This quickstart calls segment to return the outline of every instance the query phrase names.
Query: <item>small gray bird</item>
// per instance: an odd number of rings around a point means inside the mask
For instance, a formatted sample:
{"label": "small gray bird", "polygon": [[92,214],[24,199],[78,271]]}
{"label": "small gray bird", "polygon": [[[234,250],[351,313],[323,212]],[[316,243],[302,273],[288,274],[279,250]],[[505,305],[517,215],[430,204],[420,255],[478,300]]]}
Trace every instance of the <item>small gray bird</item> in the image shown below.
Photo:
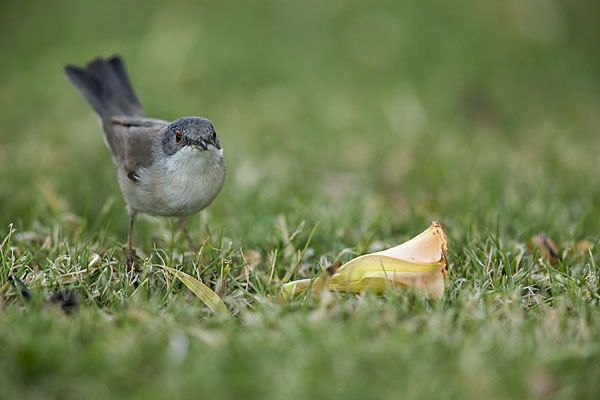
{"label": "small gray bird", "polygon": [[99,58],[91,62],[84,68],[69,65],[64,69],[69,79],[86,99],[99,116],[105,134],[105,138],[118,171],[118,180],[128,208],[130,218],[127,245],[127,265],[135,265],[135,252],[131,243],[134,218],[138,212],[159,216],[177,217],[180,227],[194,252],[195,247],[187,231],[187,218],[208,206],[219,192],[224,182],[226,169],[222,150],[213,123],[207,119],[199,117],[184,117],[171,122],[147,118],[135,94],[120,56],[114,56],[106,60]]}

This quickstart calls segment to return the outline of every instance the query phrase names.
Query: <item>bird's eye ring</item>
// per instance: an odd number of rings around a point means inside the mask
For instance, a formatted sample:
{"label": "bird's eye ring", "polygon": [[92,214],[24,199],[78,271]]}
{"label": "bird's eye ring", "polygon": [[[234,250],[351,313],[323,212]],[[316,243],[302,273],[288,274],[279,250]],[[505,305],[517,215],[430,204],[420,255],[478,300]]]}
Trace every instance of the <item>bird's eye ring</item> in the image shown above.
{"label": "bird's eye ring", "polygon": [[182,140],[182,135],[180,131],[178,130],[176,130],[175,133],[175,142],[178,144],[180,144]]}

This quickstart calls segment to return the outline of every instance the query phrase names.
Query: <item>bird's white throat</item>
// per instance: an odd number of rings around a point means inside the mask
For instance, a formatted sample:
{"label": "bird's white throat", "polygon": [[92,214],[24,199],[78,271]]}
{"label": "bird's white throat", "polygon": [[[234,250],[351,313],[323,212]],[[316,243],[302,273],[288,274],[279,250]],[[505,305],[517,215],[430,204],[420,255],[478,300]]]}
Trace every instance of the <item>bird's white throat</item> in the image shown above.
{"label": "bird's white throat", "polygon": [[167,171],[174,175],[189,177],[197,176],[206,173],[210,173],[222,163],[223,155],[223,149],[217,149],[211,145],[206,151],[199,150],[186,146],[174,154],[166,158],[164,166]]}

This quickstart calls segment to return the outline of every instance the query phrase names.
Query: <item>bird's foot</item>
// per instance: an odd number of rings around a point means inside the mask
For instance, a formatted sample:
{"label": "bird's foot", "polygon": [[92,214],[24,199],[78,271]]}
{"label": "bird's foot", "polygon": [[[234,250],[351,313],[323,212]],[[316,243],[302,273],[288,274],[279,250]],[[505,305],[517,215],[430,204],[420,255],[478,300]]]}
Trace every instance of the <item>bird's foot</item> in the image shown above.
{"label": "bird's foot", "polygon": [[127,268],[133,270],[131,271],[135,271],[138,269],[137,260],[137,256],[134,248],[127,248],[126,251],[126,266]]}

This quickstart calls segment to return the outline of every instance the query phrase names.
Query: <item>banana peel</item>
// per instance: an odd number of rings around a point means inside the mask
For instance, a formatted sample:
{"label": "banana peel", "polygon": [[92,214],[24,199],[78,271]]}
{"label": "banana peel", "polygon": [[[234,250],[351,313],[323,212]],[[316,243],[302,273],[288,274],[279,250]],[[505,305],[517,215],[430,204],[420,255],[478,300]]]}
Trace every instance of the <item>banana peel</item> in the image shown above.
{"label": "banana peel", "polygon": [[325,270],[316,280],[306,279],[290,282],[282,286],[282,294],[285,299],[305,292],[316,284],[322,287],[322,282],[326,280],[327,290],[340,292],[359,293],[366,290],[381,294],[387,290],[397,287],[411,288],[436,299],[442,297],[448,285],[446,254],[447,248],[447,239],[440,224],[435,220],[424,232],[404,243],[386,250],[357,257],[343,265],[332,275],[327,278]]}

